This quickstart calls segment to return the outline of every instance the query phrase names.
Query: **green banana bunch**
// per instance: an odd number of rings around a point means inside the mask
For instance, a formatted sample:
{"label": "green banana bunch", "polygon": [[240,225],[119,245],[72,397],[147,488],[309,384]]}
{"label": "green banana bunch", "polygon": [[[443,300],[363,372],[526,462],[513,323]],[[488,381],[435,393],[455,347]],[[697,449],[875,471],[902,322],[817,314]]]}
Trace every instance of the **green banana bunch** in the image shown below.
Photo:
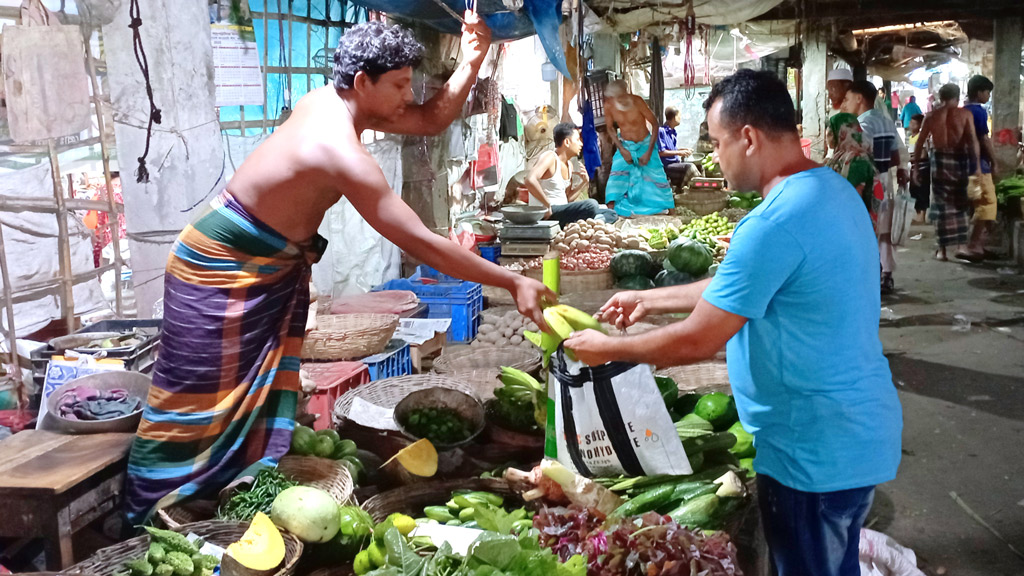
{"label": "green banana bunch", "polygon": [[515,368],[502,366],[500,379],[504,387],[495,390],[495,395],[500,398],[506,395],[517,399],[524,398],[533,404],[534,418],[539,427],[544,428],[546,424],[547,389],[545,385],[533,378],[530,374]]}
{"label": "green banana bunch", "polygon": [[[544,318],[552,333],[525,332],[524,336],[527,340],[542,349],[546,360],[558,347],[562,341],[569,338],[573,332],[592,329],[605,333],[599,321],[592,316],[582,311],[567,305],[560,304],[546,308],[543,312]],[[567,350],[567,354],[571,359],[575,360],[574,354]]]}

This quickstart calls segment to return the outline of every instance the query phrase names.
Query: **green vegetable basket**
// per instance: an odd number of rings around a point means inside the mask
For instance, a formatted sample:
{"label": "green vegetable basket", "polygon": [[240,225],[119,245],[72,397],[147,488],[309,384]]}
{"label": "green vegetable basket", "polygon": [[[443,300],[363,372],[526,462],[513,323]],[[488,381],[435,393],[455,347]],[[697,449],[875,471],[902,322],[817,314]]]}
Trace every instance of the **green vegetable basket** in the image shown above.
{"label": "green vegetable basket", "polygon": [[[89,558],[63,571],[62,574],[80,573],[95,576],[111,576],[122,571],[126,562],[145,556],[150,545],[150,535],[143,535],[100,550]],[[180,526],[175,531],[186,535],[193,533],[207,541],[223,548],[240,539],[248,527],[248,523],[241,523],[214,521],[203,521]],[[303,543],[292,534],[281,531],[285,544],[285,559],[274,576],[293,576],[299,559],[303,550]]]}
{"label": "green vegetable basket", "polygon": [[519,499],[518,495],[505,480],[493,478],[466,478],[453,480],[421,482],[382,492],[365,501],[361,507],[372,516],[375,522],[382,522],[392,513],[400,513],[416,517],[422,516],[423,507],[443,504],[452,497],[452,493],[457,490],[465,490],[489,492],[510,499]]}

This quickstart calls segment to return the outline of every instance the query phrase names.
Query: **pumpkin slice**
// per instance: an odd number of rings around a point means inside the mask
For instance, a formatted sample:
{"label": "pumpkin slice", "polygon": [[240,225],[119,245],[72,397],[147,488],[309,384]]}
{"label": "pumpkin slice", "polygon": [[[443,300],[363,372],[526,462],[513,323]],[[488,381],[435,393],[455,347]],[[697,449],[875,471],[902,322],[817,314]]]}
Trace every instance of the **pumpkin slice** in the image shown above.
{"label": "pumpkin slice", "polygon": [[221,575],[226,576],[273,576],[285,558],[285,544],[281,533],[268,516],[261,512],[257,512],[249,527],[240,540],[229,545],[221,560]]}
{"label": "pumpkin slice", "polygon": [[438,454],[432,443],[426,439],[421,439],[401,450],[380,467],[383,468],[396,459],[407,471],[414,475],[424,477],[431,477],[436,474],[438,466]]}

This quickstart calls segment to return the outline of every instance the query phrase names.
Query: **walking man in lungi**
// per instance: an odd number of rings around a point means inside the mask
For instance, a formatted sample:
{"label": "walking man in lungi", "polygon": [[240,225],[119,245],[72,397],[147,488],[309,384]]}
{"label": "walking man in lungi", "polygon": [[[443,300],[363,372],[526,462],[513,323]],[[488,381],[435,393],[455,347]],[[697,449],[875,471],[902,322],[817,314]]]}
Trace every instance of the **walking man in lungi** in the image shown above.
{"label": "walking man in lungi", "polygon": [[975,166],[975,175],[980,178],[981,172],[979,159],[980,149],[974,125],[974,118],[971,112],[959,107],[960,88],[954,84],[946,84],[939,89],[939,97],[943,105],[925,116],[914,155],[914,178],[918,180],[917,167],[924,148],[922,144],[931,138],[931,167],[932,201],[930,206],[931,216],[936,226],[938,245],[935,258],[941,261],[948,261],[947,248],[955,247],[954,257],[968,259],[967,249],[969,224],[967,212],[970,206],[968,194],[968,182],[971,175],[970,166]]}
{"label": "walking man in lungi", "polygon": [[325,242],[316,232],[326,211],[344,196],[376,230],[399,247],[430,266],[462,279],[505,288],[513,295],[521,312],[545,328],[539,306],[556,296],[538,282],[496,266],[428,230],[413,211],[389,187],[378,164],[362,144],[360,137],[365,130],[432,136],[446,129],[461,111],[489,46],[489,31],[475,12],[466,12],[462,38],[463,61],[433,98],[421,105],[413,105],[412,68],[420,62],[423,49],[408,30],[371,21],[345,31],[334,57],[334,83],[304,95],[289,119],[249,156],[211,207],[182,232],[169,257],[165,282],[163,340],[147,405],[130,455],[126,493],[127,517],[134,525],[144,522],[155,510],[192,497],[210,499],[229,483],[264,466],[273,466],[289,450],[297,404],[300,357],[309,300],[310,265],[322,254]]}
{"label": "walking man in lungi", "polygon": [[675,207],[670,184],[661,161],[650,162],[657,146],[657,139],[652,136],[652,130],[658,128],[658,122],[650,108],[640,97],[629,94],[624,81],[617,80],[610,83],[606,89],[604,110],[609,137],[616,149],[605,191],[605,202],[621,216],[660,214]]}

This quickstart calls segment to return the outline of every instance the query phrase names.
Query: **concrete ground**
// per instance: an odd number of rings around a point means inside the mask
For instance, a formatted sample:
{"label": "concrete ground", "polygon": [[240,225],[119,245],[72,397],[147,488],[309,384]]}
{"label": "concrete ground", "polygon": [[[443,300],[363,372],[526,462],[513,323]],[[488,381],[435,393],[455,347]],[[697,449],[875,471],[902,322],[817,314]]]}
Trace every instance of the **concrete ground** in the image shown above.
{"label": "concrete ground", "polygon": [[875,507],[868,521],[872,528],[886,533],[917,553],[920,567],[928,574],[973,576],[1024,575],[1024,560],[974,519],[949,495],[953,491],[981,518],[1024,554],[1024,274],[1008,260],[974,264],[934,261],[934,228],[916,225],[911,235],[922,235],[898,250],[897,295],[884,298],[880,333],[904,407],[903,459],[897,479],[878,488]]}

